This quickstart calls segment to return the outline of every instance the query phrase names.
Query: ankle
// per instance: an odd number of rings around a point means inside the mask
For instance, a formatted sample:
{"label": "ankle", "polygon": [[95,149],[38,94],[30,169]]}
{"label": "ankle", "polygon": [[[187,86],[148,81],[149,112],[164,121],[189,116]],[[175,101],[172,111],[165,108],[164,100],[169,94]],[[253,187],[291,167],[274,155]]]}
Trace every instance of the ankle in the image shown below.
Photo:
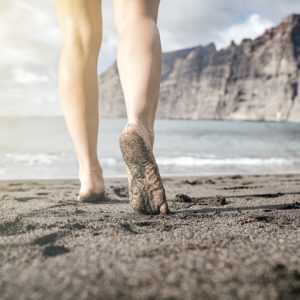
{"label": "ankle", "polygon": [[79,166],[79,172],[80,176],[82,175],[86,176],[103,175],[103,170],[98,160],[97,161],[93,163],[89,162],[85,163],[80,163]]}
{"label": "ankle", "polygon": [[154,130],[154,126],[152,121],[140,119],[136,119],[130,120],[130,119],[126,122],[129,124],[131,123],[135,124],[140,127],[144,130],[150,134],[154,135],[153,134]]}
{"label": "ankle", "polygon": [[150,144],[151,148],[153,148],[154,140],[154,132],[153,125],[148,122],[147,122],[140,120],[137,120],[133,121],[128,121],[127,124],[135,124],[142,132],[145,136],[147,140]]}

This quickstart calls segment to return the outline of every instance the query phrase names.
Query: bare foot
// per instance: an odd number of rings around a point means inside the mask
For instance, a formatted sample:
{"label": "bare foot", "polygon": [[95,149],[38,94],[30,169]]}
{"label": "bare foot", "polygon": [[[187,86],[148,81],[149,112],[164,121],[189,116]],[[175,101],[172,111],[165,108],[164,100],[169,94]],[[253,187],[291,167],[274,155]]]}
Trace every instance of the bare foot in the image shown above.
{"label": "bare foot", "polygon": [[145,214],[167,214],[170,212],[167,204],[165,191],[152,150],[153,140],[151,146],[151,138],[146,136],[145,132],[136,124],[132,123],[128,123],[125,127],[120,137],[119,142],[128,175],[129,191],[129,196],[131,205],[135,211]]}
{"label": "bare foot", "polygon": [[93,169],[85,170],[80,170],[79,173],[79,177],[81,184],[79,195],[77,200],[83,202],[92,202],[90,203],[100,202],[106,200],[105,186],[102,169],[99,164],[99,166],[93,167]]}

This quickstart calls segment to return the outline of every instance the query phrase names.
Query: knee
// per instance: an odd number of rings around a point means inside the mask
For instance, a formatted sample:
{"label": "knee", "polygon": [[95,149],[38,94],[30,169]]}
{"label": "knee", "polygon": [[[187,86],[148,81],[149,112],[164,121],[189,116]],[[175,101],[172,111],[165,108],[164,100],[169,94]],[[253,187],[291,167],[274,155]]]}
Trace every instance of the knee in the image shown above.
{"label": "knee", "polygon": [[69,50],[73,51],[77,53],[81,56],[89,57],[94,56],[98,56],[99,51],[101,46],[102,38],[102,33],[100,29],[96,29],[89,25],[73,24],[69,24],[65,29],[63,35],[63,45]]}

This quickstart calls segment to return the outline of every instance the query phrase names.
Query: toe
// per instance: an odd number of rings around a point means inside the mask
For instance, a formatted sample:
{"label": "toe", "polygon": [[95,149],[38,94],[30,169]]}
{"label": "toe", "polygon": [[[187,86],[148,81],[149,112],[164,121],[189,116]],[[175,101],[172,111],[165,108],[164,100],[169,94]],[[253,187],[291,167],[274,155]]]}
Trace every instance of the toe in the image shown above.
{"label": "toe", "polygon": [[163,203],[160,207],[160,214],[165,215],[170,214],[170,211],[168,207],[167,202]]}

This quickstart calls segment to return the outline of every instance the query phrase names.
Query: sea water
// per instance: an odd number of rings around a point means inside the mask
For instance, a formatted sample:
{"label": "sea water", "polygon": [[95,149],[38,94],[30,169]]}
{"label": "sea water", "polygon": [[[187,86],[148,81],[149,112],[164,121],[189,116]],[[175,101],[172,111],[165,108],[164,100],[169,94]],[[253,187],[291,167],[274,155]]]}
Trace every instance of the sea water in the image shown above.
{"label": "sea water", "polygon": [[[266,174],[277,174],[300,173],[300,124],[290,123],[211,121],[161,120],[156,120],[155,127],[155,136],[154,153],[162,175],[173,175],[177,176],[192,175]],[[0,179],[47,179],[78,178],[78,166],[72,143],[63,117],[0,117]],[[126,123],[126,119],[101,119],[98,142],[98,153],[105,177],[125,177],[126,173],[118,143],[120,132]]]}

